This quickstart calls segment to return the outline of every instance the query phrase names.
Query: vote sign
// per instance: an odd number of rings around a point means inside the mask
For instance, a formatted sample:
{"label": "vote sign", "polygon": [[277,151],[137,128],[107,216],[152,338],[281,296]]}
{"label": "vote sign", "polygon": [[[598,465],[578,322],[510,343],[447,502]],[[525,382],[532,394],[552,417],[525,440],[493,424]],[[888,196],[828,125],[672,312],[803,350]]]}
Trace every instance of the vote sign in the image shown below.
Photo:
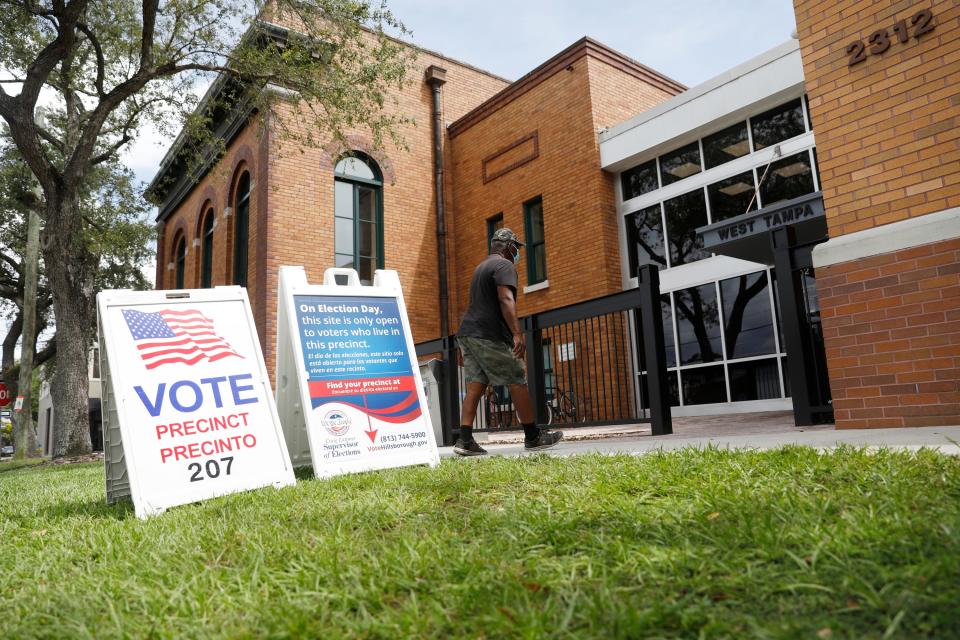
{"label": "vote sign", "polygon": [[237,286],[172,293],[162,291],[150,292],[108,291],[98,295],[102,364],[105,386],[103,414],[109,500],[117,497],[110,466],[124,466],[137,515],[144,518],[170,507],[256,487],[293,485],[294,479],[245,290]]}
{"label": "vote sign", "polygon": [[0,408],[9,406],[11,399],[9,389],[5,383],[0,382]]}
{"label": "vote sign", "polygon": [[[306,429],[315,474],[320,476],[417,464],[437,464],[439,460],[425,398],[397,272],[378,270],[373,286],[361,286],[354,270],[328,270],[323,286],[308,285],[302,268],[281,268],[279,344],[290,358],[278,357],[279,388],[284,378],[298,380],[303,417],[283,421],[289,444],[293,438],[292,430]],[[335,275],[348,276],[348,285],[336,285]],[[280,401],[284,412],[289,402]]]}

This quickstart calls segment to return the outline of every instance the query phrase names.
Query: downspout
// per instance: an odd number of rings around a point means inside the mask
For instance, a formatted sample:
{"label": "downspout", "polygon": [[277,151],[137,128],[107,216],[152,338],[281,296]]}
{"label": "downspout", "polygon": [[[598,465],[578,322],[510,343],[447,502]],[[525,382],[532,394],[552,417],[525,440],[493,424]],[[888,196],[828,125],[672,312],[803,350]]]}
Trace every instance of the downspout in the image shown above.
{"label": "downspout", "polygon": [[446,339],[449,334],[449,304],[447,270],[445,212],[443,172],[443,154],[442,150],[443,128],[441,105],[441,86],[446,82],[445,78],[446,70],[432,64],[426,71],[425,78],[432,91],[433,118],[434,166],[434,182],[435,186],[438,272],[439,287],[440,339]]}

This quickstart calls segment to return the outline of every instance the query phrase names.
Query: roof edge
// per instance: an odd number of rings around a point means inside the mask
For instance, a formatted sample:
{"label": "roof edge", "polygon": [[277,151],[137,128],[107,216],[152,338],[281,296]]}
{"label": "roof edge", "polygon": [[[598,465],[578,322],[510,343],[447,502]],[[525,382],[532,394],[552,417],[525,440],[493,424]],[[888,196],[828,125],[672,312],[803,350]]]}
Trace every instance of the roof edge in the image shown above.
{"label": "roof edge", "polygon": [[585,36],[547,60],[448,126],[448,134],[450,138],[455,137],[480,121],[532,89],[560,70],[579,59],[589,55],[651,84],[665,91],[676,95],[686,90],[686,86],[626,56],[612,48],[589,37]]}

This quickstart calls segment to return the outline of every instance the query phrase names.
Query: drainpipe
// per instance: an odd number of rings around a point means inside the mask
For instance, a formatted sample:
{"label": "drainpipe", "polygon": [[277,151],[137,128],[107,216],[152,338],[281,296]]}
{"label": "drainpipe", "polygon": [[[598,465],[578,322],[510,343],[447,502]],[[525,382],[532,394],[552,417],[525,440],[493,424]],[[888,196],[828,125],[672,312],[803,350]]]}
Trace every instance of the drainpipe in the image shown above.
{"label": "drainpipe", "polygon": [[425,80],[432,90],[434,159],[434,181],[435,185],[438,270],[439,290],[440,338],[445,340],[449,334],[448,305],[449,307],[447,272],[445,215],[442,144],[443,130],[441,107],[441,87],[445,82],[446,70],[433,64],[426,69]]}

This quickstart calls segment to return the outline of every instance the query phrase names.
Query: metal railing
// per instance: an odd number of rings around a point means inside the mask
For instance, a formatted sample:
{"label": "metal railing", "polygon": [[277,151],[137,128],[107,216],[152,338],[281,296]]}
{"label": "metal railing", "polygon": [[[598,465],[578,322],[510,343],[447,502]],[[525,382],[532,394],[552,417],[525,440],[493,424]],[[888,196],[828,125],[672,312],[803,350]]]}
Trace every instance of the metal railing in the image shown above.
{"label": "metal railing", "polygon": [[[665,380],[666,366],[663,360],[662,325],[659,355],[650,351],[656,348],[656,340],[644,341],[641,334],[648,333],[647,324],[661,321],[657,272],[653,270],[653,283],[643,279],[639,288],[524,317],[520,321],[526,335],[528,376],[538,424],[562,424],[566,427],[641,423],[654,421],[654,432],[669,433],[669,401],[659,404],[651,382],[650,393],[641,393],[639,352],[645,348],[646,362],[659,362]],[[441,361],[439,376],[445,444],[450,444],[459,421],[460,407],[466,386],[462,368],[456,365],[456,337],[450,337],[416,344],[417,356],[422,360],[433,356]],[[519,430],[519,423],[506,388],[489,388],[478,409],[474,429],[478,431]],[[651,407],[643,407],[643,396],[649,396]]]}

